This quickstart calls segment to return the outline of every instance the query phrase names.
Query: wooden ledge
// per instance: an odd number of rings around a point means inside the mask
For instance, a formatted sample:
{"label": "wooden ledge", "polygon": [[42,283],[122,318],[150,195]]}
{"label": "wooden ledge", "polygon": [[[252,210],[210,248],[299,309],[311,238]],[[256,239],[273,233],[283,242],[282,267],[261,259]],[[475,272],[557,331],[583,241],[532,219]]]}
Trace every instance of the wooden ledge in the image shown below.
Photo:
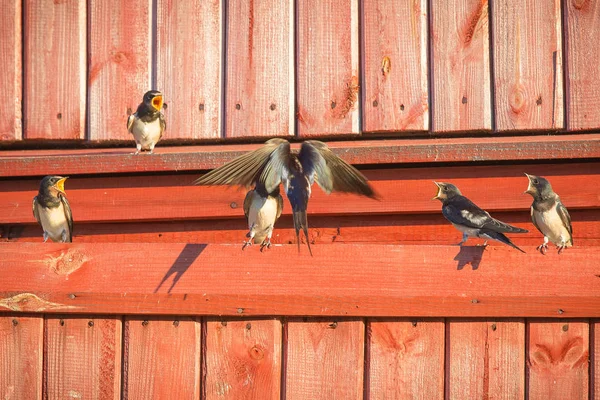
{"label": "wooden ledge", "polygon": [[[371,140],[357,141],[331,142],[330,146],[347,161],[355,165],[374,164],[485,161],[505,161],[559,159],[581,159],[600,158],[600,134],[550,135],[508,137],[491,137]],[[165,171],[192,171],[212,169],[250,150],[257,148],[258,144],[246,145],[233,144],[223,145],[163,147],[159,145],[153,155],[132,155],[133,148],[57,150],[26,150],[0,151],[0,176],[36,176],[50,174],[72,175],[79,174],[158,172]]]}
{"label": "wooden ledge", "polygon": [[242,252],[239,245],[130,243],[47,244],[35,243],[0,243],[2,270],[0,277],[0,307],[5,311],[51,313],[167,314],[249,316],[265,315],[475,317],[600,317],[600,264],[598,260],[598,247],[572,248],[558,256],[553,248],[544,256],[536,252],[534,247],[525,247],[526,255],[505,246],[474,247],[336,244],[313,246],[314,257],[310,257],[304,245],[299,255],[295,245],[274,246],[263,254],[256,245]]}

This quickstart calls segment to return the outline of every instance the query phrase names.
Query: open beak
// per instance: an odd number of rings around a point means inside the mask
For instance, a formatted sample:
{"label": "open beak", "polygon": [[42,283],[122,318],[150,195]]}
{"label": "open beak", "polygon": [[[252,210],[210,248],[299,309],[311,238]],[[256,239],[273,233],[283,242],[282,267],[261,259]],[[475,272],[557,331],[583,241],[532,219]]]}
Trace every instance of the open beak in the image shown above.
{"label": "open beak", "polygon": [[153,107],[158,111],[159,111],[162,109],[163,105],[163,96],[161,95],[155,95],[157,96],[153,97],[152,102],[151,102]]}
{"label": "open beak", "polygon": [[523,193],[526,194],[533,194],[535,193],[535,189],[533,185],[532,184],[531,179],[531,175],[525,173],[528,179],[528,185],[527,190]]}
{"label": "open beak", "polygon": [[65,177],[56,182],[55,186],[58,191],[64,194],[65,194],[64,185],[65,181],[69,178],[67,177]]}
{"label": "open beak", "polygon": [[436,196],[431,199],[433,200],[440,199],[440,195],[442,190],[441,185],[437,182],[433,181],[433,182],[438,188],[438,190]]}

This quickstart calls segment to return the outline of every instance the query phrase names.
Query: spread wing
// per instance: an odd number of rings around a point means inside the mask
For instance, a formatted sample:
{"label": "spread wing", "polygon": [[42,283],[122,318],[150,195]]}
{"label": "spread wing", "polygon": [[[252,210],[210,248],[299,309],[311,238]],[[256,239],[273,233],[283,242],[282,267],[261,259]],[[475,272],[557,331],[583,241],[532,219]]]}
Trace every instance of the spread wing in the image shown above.
{"label": "spread wing", "polygon": [[572,227],[571,218],[566,208],[558,198],[557,200],[556,211],[560,217],[562,222],[567,229],[569,233],[571,236],[571,244],[573,244],[572,233]]}
{"label": "spread wing", "polygon": [[136,117],[134,112],[134,114],[129,115],[129,116],[127,120],[127,130],[131,133],[132,133],[132,129],[133,123]]}
{"label": "spread wing", "polygon": [[328,194],[334,191],[358,194],[373,198],[377,196],[365,177],[355,168],[333,153],[324,142],[311,140],[303,143],[298,157],[305,173],[309,178],[311,184],[315,181]]}
{"label": "spread wing", "polygon": [[37,196],[36,195],[33,199],[33,203],[32,206],[33,210],[33,214],[37,221],[37,222],[41,224],[38,208]]}
{"label": "spread wing", "polygon": [[67,199],[64,195],[60,194],[59,195],[59,199],[61,200],[63,207],[65,215],[66,220],[69,228],[68,236],[68,242],[72,242],[73,228],[73,220],[70,205]]}
{"label": "spread wing", "polygon": [[280,165],[283,159],[289,159],[289,142],[282,139],[271,139],[265,143],[265,145],[255,150],[242,155],[218,168],[211,171],[195,181],[194,184],[201,185],[238,185],[248,187],[253,186],[259,179],[264,182],[268,192],[270,192],[281,182],[281,175],[277,172],[282,169]]}
{"label": "spread wing", "polygon": [[487,229],[495,232],[504,233],[508,232],[517,233],[524,233],[528,231],[526,230],[509,225],[491,217],[489,213],[483,210],[467,198],[463,196],[459,196],[447,202],[442,208],[443,215],[452,223],[472,228]]}

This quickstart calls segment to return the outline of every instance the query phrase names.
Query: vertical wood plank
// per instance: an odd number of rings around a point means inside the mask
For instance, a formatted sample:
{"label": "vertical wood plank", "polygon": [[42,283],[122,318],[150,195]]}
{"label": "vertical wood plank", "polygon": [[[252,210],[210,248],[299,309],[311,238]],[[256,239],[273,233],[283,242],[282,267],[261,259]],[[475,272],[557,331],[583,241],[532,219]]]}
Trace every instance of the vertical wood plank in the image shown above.
{"label": "vertical wood plank", "polygon": [[370,399],[374,400],[395,399],[444,399],[444,348],[445,326],[443,320],[416,322],[416,326],[410,321],[374,321],[369,322],[368,337],[370,351],[369,368],[369,387]]}
{"label": "vertical wood plank", "polygon": [[4,399],[27,399],[42,400],[42,376],[44,321],[42,317],[25,317],[18,315],[4,315],[0,317],[0,396]]}
{"label": "vertical wood plank", "polygon": [[[126,125],[128,114],[135,112],[145,92],[151,88],[151,0],[90,0],[90,51],[88,84],[90,93],[90,132],[89,136],[91,140],[133,140],[132,136],[127,132]],[[170,125],[167,120],[168,130]]]}
{"label": "vertical wood plank", "polygon": [[449,320],[447,324],[447,371],[448,399],[484,399],[488,398],[509,399],[525,399],[525,325],[523,321],[463,321]]}
{"label": "vertical wood plank", "polygon": [[428,92],[427,35],[427,0],[407,2],[379,0],[364,0],[363,5],[363,44],[364,54],[363,125],[364,131],[386,131],[429,130]]}
{"label": "vertical wood plank", "polygon": [[124,398],[139,399],[198,399],[200,395],[200,373],[201,329],[200,322],[194,318],[182,317],[177,319],[153,318],[142,319],[135,317],[126,319],[125,345],[127,350],[126,359],[124,390]]}
{"label": "vertical wood plank", "polygon": [[298,48],[297,65],[297,77],[298,135],[303,136],[319,134],[330,134],[359,133],[359,72],[358,35],[358,0],[331,0],[318,2],[297,2],[297,44]]}
{"label": "vertical wood plank", "polygon": [[20,140],[22,136],[22,19],[21,13],[22,9],[21,0],[5,0],[0,3],[0,97],[5,100],[3,105],[0,109],[0,140]]}
{"label": "vertical wood plank", "polygon": [[47,381],[48,399],[65,399],[69,398],[94,399],[119,399],[121,388],[121,368],[122,322],[120,318],[68,318],[59,316],[47,318]]}
{"label": "vertical wood plank", "polygon": [[493,2],[493,42],[496,130],[551,129],[559,129],[564,127],[563,80],[561,25],[560,0],[537,1],[533,0],[522,1],[501,0]]}
{"label": "vertical wood plank", "polygon": [[25,105],[24,116],[25,120],[24,135],[26,139],[83,139],[85,135],[86,117],[86,17],[86,2],[75,0],[56,1],[50,0],[25,0],[24,27],[24,87]]}
{"label": "vertical wood plank", "polygon": [[157,0],[157,89],[162,91],[167,105],[163,112],[167,121],[168,133],[164,135],[170,139],[178,138],[189,139],[221,137],[221,91],[222,19],[221,0],[195,0],[191,1]]}
{"label": "vertical wood plank", "polygon": [[431,6],[432,22],[431,28],[433,81],[432,92],[432,130],[439,132],[466,130],[490,130],[492,126],[492,114],[490,87],[490,69],[488,0],[432,0]]}
{"label": "vertical wood plank", "polygon": [[280,320],[238,320],[232,321],[208,320],[207,324],[206,363],[207,367],[206,380],[206,399],[280,399],[282,326]]}
{"label": "vertical wood plank", "polygon": [[589,326],[588,322],[572,321],[558,322],[528,322],[529,340],[527,370],[529,381],[529,399],[557,400],[562,399],[579,400],[588,399]]}
{"label": "vertical wood plank", "polygon": [[250,2],[238,1],[228,2],[227,40],[226,137],[290,135],[294,135],[294,83],[293,0],[255,0]]}
{"label": "vertical wood plank", "polygon": [[600,59],[600,23],[598,19],[600,15],[600,0],[565,0],[566,8],[566,57],[568,77],[566,86],[567,120],[567,126],[568,130],[593,129],[600,127],[600,82],[600,63],[589,61]]}
{"label": "vertical wood plank", "polygon": [[364,339],[364,321],[313,321],[291,320],[287,326],[287,367],[285,376],[286,384],[286,399],[363,399]]}
{"label": "vertical wood plank", "polygon": [[594,323],[590,324],[590,338],[592,342],[590,347],[592,352],[592,357],[590,367],[591,387],[590,399],[600,400],[600,321],[595,319]]}

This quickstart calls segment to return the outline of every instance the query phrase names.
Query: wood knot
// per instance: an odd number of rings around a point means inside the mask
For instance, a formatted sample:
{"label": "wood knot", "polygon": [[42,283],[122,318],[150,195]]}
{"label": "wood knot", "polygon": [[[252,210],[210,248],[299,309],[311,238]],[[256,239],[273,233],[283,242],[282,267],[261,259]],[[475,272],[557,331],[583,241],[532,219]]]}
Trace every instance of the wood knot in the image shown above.
{"label": "wood knot", "polygon": [[520,113],[526,105],[526,95],[525,90],[523,86],[518,84],[514,86],[509,94],[509,104],[512,111],[516,114]]}
{"label": "wood knot", "polygon": [[67,276],[83,266],[89,259],[86,255],[70,247],[66,252],[62,252],[59,256],[55,257],[48,255],[44,262],[48,268],[58,275]]}
{"label": "wood knot", "polygon": [[385,78],[391,71],[391,60],[388,56],[384,56],[382,60],[382,64],[381,68],[382,74]]}
{"label": "wood knot", "polygon": [[119,51],[115,52],[111,55],[111,57],[112,61],[118,64],[120,64],[125,62],[129,59],[128,58],[125,52]]}
{"label": "wood knot", "polygon": [[250,347],[249,353],[250,357],[255,360],[260,360],[264,358],[264,350],[257,345],[256,345],[251,348]]}
{"label": "wood knot", "polygon": [[587,0],[572,0],[572,4],[574,8],[578,10],[582,9],[585,4],[586,4]]}

